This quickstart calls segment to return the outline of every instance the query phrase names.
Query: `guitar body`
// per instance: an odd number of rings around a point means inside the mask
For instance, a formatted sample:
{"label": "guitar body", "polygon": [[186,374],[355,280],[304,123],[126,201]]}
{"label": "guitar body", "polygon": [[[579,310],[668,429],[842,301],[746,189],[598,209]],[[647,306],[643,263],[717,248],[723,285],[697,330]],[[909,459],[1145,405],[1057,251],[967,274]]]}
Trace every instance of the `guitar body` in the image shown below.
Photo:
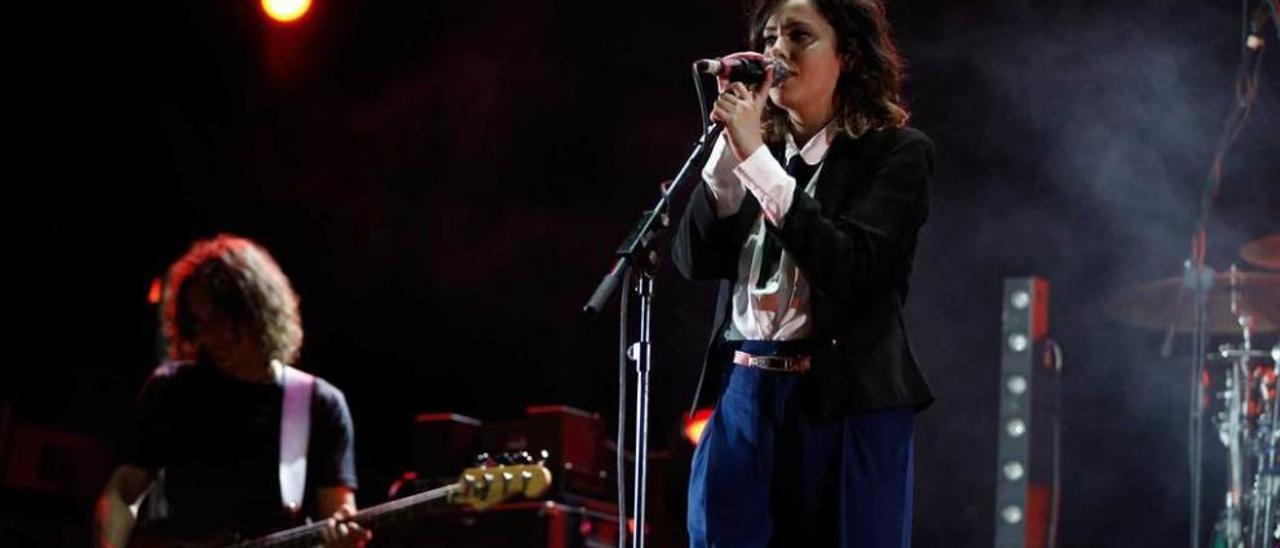
{"label": "guitar body", "polygon": [[265,533],[298,526],[306,522],[300,514],[289,513],[282,509],[278,514],[261,520],[255,520],[252,526],[228,519],[207,521],[212,527],[206,525],[197,530],[201,534],[192,534],[190,526],[182,527],[183,523],[168,519],[144,520],[136,524],[130,537],[128,548],[207,548],[231,546],[247,538],[252,538]]}
{"label": "guitar body", "polygon": [[267,533],[296,527],[306,523],[302,515],[289,513],[282,509],[278,514],[262,520],[255,520],[252,525],[229,519],[208,521],[209,525],[202,526],[194,532],[184,522],[165,519],[142,521],[134,526],[127,548],[219,548],[237,545],[247,539],[254,538]]}
{"label": "guitar body", "polygon": [[128,548],[212,548],[226,546],[232,544],[237,540],[237,536],[230,533],[214,535],[200,538],[186,537],[170,533],[163,527],[143,527],[134,531],[128,544]]}
{"label": "guitar body", "polygon": [[[515,496],[534,498],[541,496],[548,488],[552,479],[550,472],[542,463],[487,466],[466,469],[456,483],[361,510],[349,519],[370,530],[383,520],[389,520],[419,511],[429,503],[446,500],[451,504],[468,506],[481,511],[499,502]],[[288,529],[260,537],[247,539],[232,533],[201,537],[176,534],[164,521],[136,526],[127,548],[202,548],[225,547],[245,548],[256,547],[309,546],[323,543],[324,521]]]}

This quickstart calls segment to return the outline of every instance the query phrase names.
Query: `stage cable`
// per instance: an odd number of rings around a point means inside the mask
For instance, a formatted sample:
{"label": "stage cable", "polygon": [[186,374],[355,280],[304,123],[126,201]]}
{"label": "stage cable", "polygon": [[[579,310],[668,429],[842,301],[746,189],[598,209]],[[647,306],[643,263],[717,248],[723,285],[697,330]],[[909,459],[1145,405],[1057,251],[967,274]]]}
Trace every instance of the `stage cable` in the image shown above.
{"label": "stage cable", "polygon": [[629,295],[633,276],[631,267],[623,267],[627,269],[624,278],[620,297],[619,328],[619,359],[618,380],[619,390],[617,420],[617,433],[615,443],[615,474],[617,497],[618,547],[627,547],[627,528],[625,451],[628,359],[627,353],[628,339],[627,319]]}
{"label": "stage cable", "polygon": [[[1195,279],[1196,331],[1193,335],[1192,346],[1193,357],[1191,403],[1188,450],[1190,464],[1192,513],[1191,517],[1190,546],[1197,548],[1200,544],[1200,502],[1202,498],[1202,449],[1203,413],[1200,400],[1204,390],[1201,384],[1204,372],[1204,355],[1207,344],[1204,326],[1204,282],[1203,278],[1207,249],[1207,231],[1210,212],[1221,188],[1223,166],[1227,154],[1242,132],[1257,96],[1257,85],[1265,45],[1258,45],[1256,49],[1249,46],[1250,28],[1249,0],[1242,0],[1240,45],[1242,57],[1234,79],[1234,103],[1224,122],[1223,132],[1212,155],[1210,168],[1203,185],[1196,224],[1191,243],[1191,258],[1187,265]],[[1275,18],[1279,19],[1273,0],[1262,0]]]}
{"label": "stage cable", "polygon": [[709,125],[709,114],[707,109],[705,93],[703,88],[701,75],[696,62],[691,67],[694,84],[697,95],[700,114],[701,125],[703,134],[707,132]]}
{"label": "stage cable", "polygon": [[1063,419],[1062,394],[1063,390],[1062,371],[1064,363],[1063,352],[1061,347],[1056,340],[1047,339],[1048,349],[1052,352],[1055,383],[1053,401],[1054,410],[1053,417],[1052,472],[1052,495],[1048,526],[1046,530],[1046,547],[1051,548],[1056,548],[1058,544],[1058,531],[1060,522],[1061,500],[1061,469],[1062,453],[1061,434]]}

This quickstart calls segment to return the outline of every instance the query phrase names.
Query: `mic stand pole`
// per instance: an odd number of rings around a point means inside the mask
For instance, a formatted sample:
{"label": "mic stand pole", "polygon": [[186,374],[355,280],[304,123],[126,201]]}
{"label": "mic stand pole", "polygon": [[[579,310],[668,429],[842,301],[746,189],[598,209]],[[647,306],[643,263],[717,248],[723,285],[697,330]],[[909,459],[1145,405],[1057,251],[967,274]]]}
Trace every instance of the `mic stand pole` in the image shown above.
{"label": "mic stand pole", "polygon": [[1208,292],[1213,281],[1214,272],[1204,265],[1203,248],[1189,262],[1189,274],[1192,278],[1188,282],[1192,291],[1195,320],[1192,347],[1192,376],[1190,421],[1191,435],[1191,513],[1191,548],[1199,548],[1201,540],[1201,510],[1203,491],[1203,434],[1204,424],[1202,399],[1206,388],[1202,384],[1206,366],[1207,350],[1207,342],[1206,309]]}
{"label": "mic stand pole", "polygon": [[[1211,208],[1222,180],[1222,166],[1226,154],[1239,135],[1256,97],[1261,54],[1265,42],[1261,37],[1267,9],[1280,25],[1280,15],[1274,0],[1263,0],[1254,11],[1252,27],[1245,32],[1241,62],[1235,82],[1235,107],[1228,116],[1224,131],[1215,149],[1209,173],[1202,191],[1190,256],[1186,263],[1188,280],[1184,282],[1182,291],[1192,291],[1195,319],[1192,336],[1191,393],[1189,424],[1189,463],[1191,480],[1190,548],[1199,548],[1200,544],[1203,454],[1203,408],[1201,401],[1204,391],[1201,385],[1206,366],[1208,341],[1207,308],[1208,293],[1214,280],[1213,270],[1206,267],[1207,233]],[[1239,540],[1237,521],[1240,509],[1240,494],[1233,489],[1228,498],[1227,518],[1228,541],[1234,543]],[[1181,309],[1175,309],[1171,315],[1171,328],[1180,320]]]}
{"label": "mic stand pole", "polygon": [[[646,535],[645,518],[648,455],[647,451],[649,395],[649,375],[651,368],[650,322],[652,309],[653,275],[657,265],[657,254],[654,250],[654,239],[670,224],[667,212],[672,197],[704,161],[710,145],[723,130],[722,124],[716,123],[708,127],[696,143],[693,151],[669,186],[662,189],[659,201],[652,209],[644,211],[640,220],[616,251],[617,258],[609,272],[599,284],[582,311],[592,315],[598,313],[632,271],[639,271],[634,289],[640,297],[639,341],[627,347],[627,356],[636,363],[637,382],[635,396],[635,460],[633,480],[633,517],[635,528],[632,540],[632,548],[644,548]],[[625,545],[625,533],[629,524],[619,522],[620,536],[619,548]],[[624,453],[623,439],[616,442],[618,454]],[[626,402],[619,402],[619,410],[624,408]],[[622,309],[621,314],[625,318],[629,311]]]}

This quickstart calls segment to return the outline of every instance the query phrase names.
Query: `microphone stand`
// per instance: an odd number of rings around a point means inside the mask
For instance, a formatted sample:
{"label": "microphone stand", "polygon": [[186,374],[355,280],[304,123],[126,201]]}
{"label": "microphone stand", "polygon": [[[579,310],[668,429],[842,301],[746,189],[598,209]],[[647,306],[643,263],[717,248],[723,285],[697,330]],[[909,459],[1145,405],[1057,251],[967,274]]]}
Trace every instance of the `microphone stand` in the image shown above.
{"label": "microphone stand", "polygon": [[[655,240],[670,223],[667,213],[671,196],[675,194],[705,160],[711,144],[723,130],[723,124],[715,123],[708,127],[696,142],[692,153],[669,185],[662,189],[659,200],[653,208],[643,211],[641,217],[615,252],[616,259],[583,308],[584,313],[591,315],[597,314],[625,280],[635,280],[634,287],[626,289],[635,291],[640,298],[639,339],[634,344],[626,345],[626,332],[620,333],[621,344],[625,349],[626,357],[634,361],[637,378],[635,391],[633,500],[632,505],[635,528],[631,546],[635,548],[644,548],[646,535],[645,520],[648,450],[649,375],[651,368],[650,325],[654,287],[653,283],[658,257],[654,249]],[[625,546],[627,522],[619,520],[619,548]],[[630,311],[626,309],[627,300],[623,298],[619,317],[626,319]],[[618,454],[623,455],[625,447],[620,435],[616,442]],[[619,416],[623,413],[625,402],[619,401]],[[620,504],[619,512],[625,515],[624,505]],[[638,272],[639,276],[631,276],[632,272]]]}
{"label": "microphone stand", "polygon": [[[1273,0],[1264,0],[1253,12],[1253,26],[1245,30],[1241,45],[1243,54],[1235,82],[1235,108],[1228,114],[1223,133],[1215,149],[1209,172],[1202,189],[1190,254],[1185,263],[1184,281],[1178,299],[1180,304],[1183,293],[1190,291],[1194,308],[1194,328],[1192,333],[1191,386],[1189,425],[1190,513],[1190,548],[1201,547],[1201,517],[1203,461],[1203,388],[1201,384],[1206,369],[1208,337],[1207,313],[1208,295],[1215,278],[1213,270],[1206,266],[1208,228],[1210,213],[1221,183],[1222,169],[1226,154],[1237,138],[1246,121],[1256,95],[1262,49],[1265,43],[1262,39],[1262,29],[1268,9],[1278,23],[1277,34],[1280,35],[1280,14]],[[1233,488],[1227,501],[1228,541],[1233,547],[1239,540],[1240,493]],[[1176,326],[1183,311],[1177,305],[1171,313],[1170,333]],[[1234,414],[1240,410],[1233,408],[1228,411]],[[1170,348],[1168,336],[1164,348]],[[1238,385],[1233,387],[1237,394],[1240,389]],[[1238,464],[1233,457],[1233,467]]]}

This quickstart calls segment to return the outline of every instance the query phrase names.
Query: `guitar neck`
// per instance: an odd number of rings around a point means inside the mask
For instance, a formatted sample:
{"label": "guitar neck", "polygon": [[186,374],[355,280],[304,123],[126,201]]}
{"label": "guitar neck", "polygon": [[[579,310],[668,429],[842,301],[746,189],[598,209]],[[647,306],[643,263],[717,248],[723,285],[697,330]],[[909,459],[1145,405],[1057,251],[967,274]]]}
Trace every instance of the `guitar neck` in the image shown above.
{"label": "guitar neck", "polygon": [[[365,528],[372,528],[409,515],[425,507],[427,503],[450,496],[463,488],[460,484],[452,484],[367,508],[356,513],[350,519]],[[321,521],[234,544],[233,548],[311,547],[324,542],[323,532],[327,524]]]}
{"label": "guitar neck", "polygon": [[[483,510],[512,496],[521,495],[527,498],[537,497],[545,493],[552,479],[550,472],[542,463],[522,465],[501,465],[494,467],[481,466],[464,470],[459,482],[368,508],[358,512],[349,519],[365,528],[372,529],[421,509],[429,502],[448,497],[452,503],[466,504],[477,510]],[[323,543],[326,522],[318,522],[232,545],[236,548],[310,546]]]}

